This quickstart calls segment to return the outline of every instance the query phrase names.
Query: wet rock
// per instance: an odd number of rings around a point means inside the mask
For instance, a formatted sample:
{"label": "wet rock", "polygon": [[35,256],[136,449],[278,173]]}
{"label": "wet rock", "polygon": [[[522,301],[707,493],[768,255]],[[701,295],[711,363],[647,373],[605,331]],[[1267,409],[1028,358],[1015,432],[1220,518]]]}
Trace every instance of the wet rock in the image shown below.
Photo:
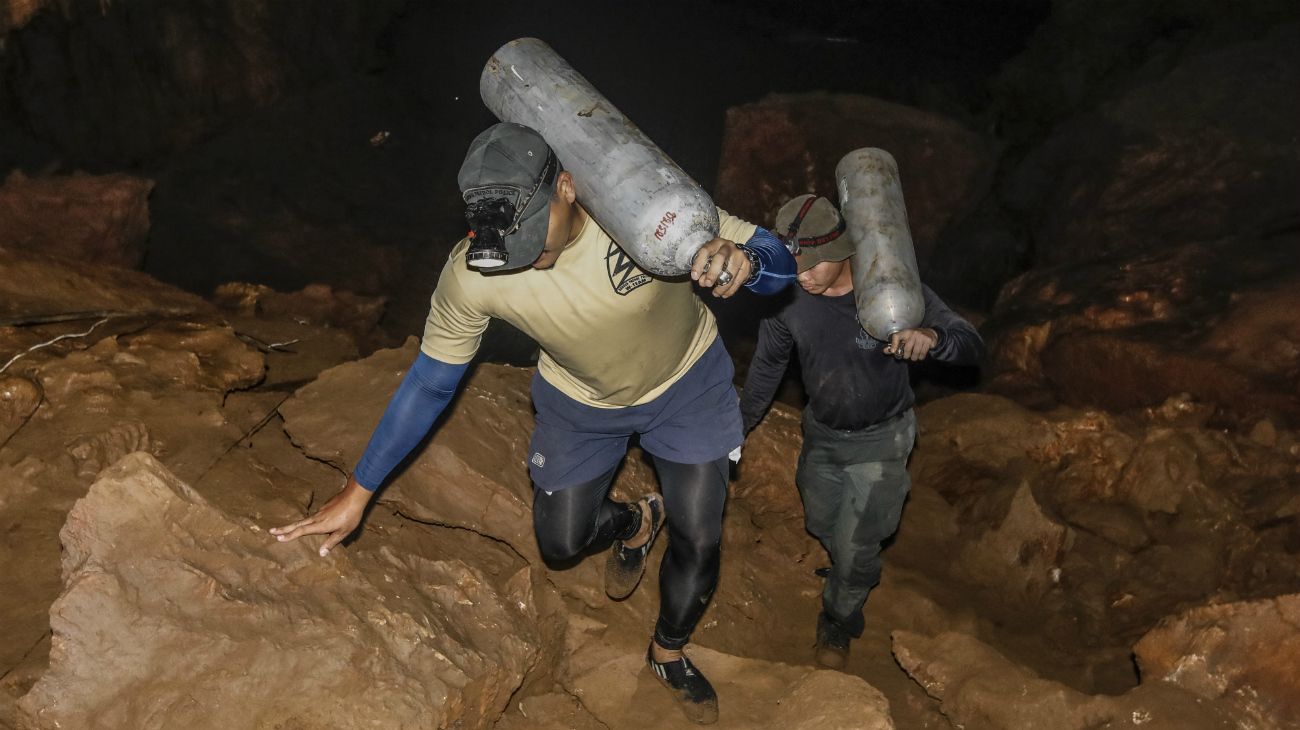
{"label": "wet rock", "polygon": [[[215,309],[201,298],[161,282],[139,272],[0,247],[0,269],[6,273],[0,277],[0,328],[6,328],[14,323],[69,314],[93,314],[101,311],[126,312],[183,312],[198,316],[215,314]],[[87,316],[83,330],[96,320],[94,316]]]}
{"label": "wet rock", "polygon": [[1262,446],[1273,448],[1277,443],[1277,430],[1273,423],[1266,418],[1257,422],[1250,430],[1249,435],[1251,439]]}
{"label": "wet rock", "polygon": [[578,699],[570,695],[562,693],[550,693],[523,699],[496,723],[493,730],[607,730],[608,726],[602,723],[589,713]]}
{"label": "wet rock", "polygon": [[[967,394],[925,404],[917,412],[922,431],[910,465],[914,487],[895,543],[886,553],[886,573],[898,566],[954,585],[954,599],[976,606],[980,616],[999,616],[1002,627],[980,624],[978,634],[1046,678],[1086,691],[1121,692],[1134,682],[1128,648],[1165,616],[1204,601],[1205,595],[1266,596],[1285,591],[1300,574],[1291,519],[1299,507],[1285,484],[1295,479],[1300,460],[1282,447],[1265,448],[1246,436],[1206,427],[1175,403],[1146,415],[1123,416],[1062,408],[1046,413],[1029,411],[1001,397]],[[1012,627],[1039,626],[1031,647]],[[938,572],[925,556],[936,554],[954,556]]]}
{"label": "wet rock", "polygon": [[233,282],[218,287],[214,293],[214,302],[222,308],[233,310],[246,317],[261,316],[270,319],[292,319],[300,324],[345,329],[358,338],[373,334],[384,312],[385,298],[361,296],[348,291],[337,291],[325,284],[312,284],[296,292],[283,293],[262,285]]}
{"label": "wet rock", "polygon": [[940,700],[943,713],[958,726],[1017,730],[1021,728],[1051,728],[1063,730],[1083,730],[1087,728],[1140,726],[1165,730],[1227,730],[1240,727],[1228,706],[1210,702],[1183,691],[1159,683],[1138,688],[1121,697],[1090,695],[1042,678],[1008,659],[989,646],[966,634],[946,633],[932,637],[901,631],[894,633],[894,655],[904,669],[933,696]]}
{"label": "wet rock", "polygon": [[1300,305],[1300,272],[1293,254],[1299,239],[1292,233],[1257,239],[1230,238],[1140,254],[1117,254],[1090,262],[1037,269],[1013,280],[1005,288],[983,332],[989,344],[991,389],[1014,394],[1039,386],[1065,403],[1119,410],[1152,407],[1181,394],[1213,407],[1217,420],[1252,424],[1264,417],[1285,424],[1300,423],[1300,326],[1293,314]]}
{"label": "wet rock", "polygon": [[137,268],[143,261],[149,229],[148,199],[154,185],[153,181],[124,174],[60,176],[30,179],[14,171],[0,188],[0,247],[48,254],[92,264],[107,264],[128,268]]}
{"label": "wet rock", "polygon": [[[273,409],[275,402],[244,405],[239,394],[228,398],[227,389],[252,386],[262,374],[261,356],[224,327],[186,324],[173,328],[137,319],[96,341],[93,337],[69,340],[34,352],[16,362],[10,370],[23,373],[25,395],[40,394],[36,410],[0,446],[0,572],[5,575],[5,590],[0,593],[0,621],[11,640],[0,645],[0,667],[17,668],[0,687],[0,718],[9,714],[13,702],[44,669],[50,644],[40,638],[49,632],[49,606],[62,588],[59,571],[60,548],[58,532],[72,506],[102,470],[128,453],[144,450],[159,458],[175,473],[189,480],[199,480]],[[27,336],[43,340],[64,325],[51,325],[38,336],[23,332]],[[259,482],[245,479],[239,485],[244,490]],[[135,272],[101,267],[105,270],[138,276]]]}
{"label": "wet rock", "polygon": [[867,146],[885,149],[898,161],[917,258],[924,265],[942,229],[971,211],[988,186],[992,159],[990,143],[953,120],[927,112],[863,96],[818,93],[779,95],[728,110],[715,200],[730,213],[769,226],[781,204],[793,196],[811,191],[838,200],[834,171],[836,164],[848,151]]}
{"label": "wet rock", "polygon": [[0,381],[0,448],[4,445],[15,432],[25,423],[39,405],[42,398],[42,390],[36,382],[27,378],[12,376],[1,376]]}
{"label": "wet rock", "polygon": [[280,545],[255,526],[217,510],[148,455],[134,453],[105,473],[72,511],[62,531],[65,590],[50,611],[55,640],[49,670],[20,704],[29,727],[166,725],[170,727],[289,726],[372,727],[379,707],[389,727],[490,727],[520,683],[538,647],[527,604],[498,595],[475,568],[457,561],[428,559],[386,551],[354,558],[346,548],[320,560],[311,541]]}
{"label": "wet rock", "polygon": [[188,388],[217,390],[223,392],[251,387],[262,380],[265,364],[263,356],[254,348],[242,341],[229,329],[186,323],[164,323],[123,339],[126,345],[118,356],[123,359],[143,363],[158,377],[167,379]]}
{"label": "wet rock", "polygon": [[1035,601],[1055,587],[1065,547],[1068,528],[1044,514],[1034,497],[1028,483],[1023,483],[1016,489],[1004,518],[968,544],[957,559],[958,569],[974,582],[1018,592],[1020,600]]}
{"label": "wet rock", "polygon": [[1203,606],[1167,619],[1136,643],[1135,653],[1144,681],[1162,681],[1174,684],[1202,698],[1223,701],[1234,707],[1246,724],[1264,729],[1300,726],[1300,597],[1298,593],[1270,599]]}
{"label": "wet rock", "polygon": [[[876,689],[858,677],[836,672],[742,658],[695,646],[687,650],[692,660],[709,678],[719,696],[719,728],[795,728],[799,730],[885,730],[894,728],[887,699]],[[610,657],[601,651],[581,653],[574,660],[576,668],[569,690],[579,698],[588,711],[609,728],[680,728],[687,722],[666,690],[661,686],[639,654]]]}

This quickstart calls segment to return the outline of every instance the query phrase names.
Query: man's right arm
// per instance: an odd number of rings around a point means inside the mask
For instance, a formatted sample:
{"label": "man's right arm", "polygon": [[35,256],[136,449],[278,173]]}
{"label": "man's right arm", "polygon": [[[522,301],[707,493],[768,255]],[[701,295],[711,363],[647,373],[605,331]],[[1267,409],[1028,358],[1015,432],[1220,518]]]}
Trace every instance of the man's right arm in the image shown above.
{"label": "man's right arm", "polygon": [[327,534],[319,553],[324,556],[358,527],[368,502],[387,476],[427,434],[437,418],[452,398],[477,349],[490,317],[475,295],[474,279],[464,280],[463,242],[453,252],[434,292],[419,355],[391,400],[354,473],[342,490],[328,501],[314,514],[298,522],[269,530],[280,542],[289,541],[305,535]]}
{"label": "man's right arm", "polygon": [[772,316],[761,321],[756,351],[750,363],[743,390],[741,405],[744,431],[747,435],[762,419],[772,402],[786,370],[793,345],[793,337],[778,317]]}
{"label": "man's right arm", "polygon": [[370,492],[375,492],[392,471],[428,433],[439,416],[454,396],[469,364],[453,364],[436,360],[421,352],[396,391],[372,436],[353,476],[360,486]]}

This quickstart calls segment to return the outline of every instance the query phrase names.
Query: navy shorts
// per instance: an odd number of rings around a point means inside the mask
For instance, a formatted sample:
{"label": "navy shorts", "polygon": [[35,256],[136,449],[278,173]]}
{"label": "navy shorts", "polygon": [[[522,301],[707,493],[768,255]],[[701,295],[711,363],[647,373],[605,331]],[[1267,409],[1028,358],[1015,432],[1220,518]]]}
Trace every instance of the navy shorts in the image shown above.
{"label": "navy shorts", "polygon": [[626,454],[628,441],[633,434],[640,434],[640,446],[654,456],[684,464],[708,463],[725,456],[744,442],[738,396],[733,383],[734,366],[722,342],[718,337],[689,371],[657,398],[645,404],[619,408],[595,408],[572,399],[535,374],[531,389],[536,418],[529,451],[529,469],[534,485],[548,492],[590,481],[614,468]]}

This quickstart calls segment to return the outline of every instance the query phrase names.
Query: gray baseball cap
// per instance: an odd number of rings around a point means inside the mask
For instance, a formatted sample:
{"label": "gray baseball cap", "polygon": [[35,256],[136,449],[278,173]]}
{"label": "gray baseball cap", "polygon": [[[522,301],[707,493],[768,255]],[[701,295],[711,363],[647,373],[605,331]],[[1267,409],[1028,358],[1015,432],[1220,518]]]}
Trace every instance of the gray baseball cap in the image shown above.
{"label": "gray baseball cap", "polygon": [[840,261],[855,255],[855,248],[850,238],[845,234],[845,222],[834,203],[825,198],[811,194],[804,194],[791,199],[778,211],[774,223],[774,232],[784,240],[796,257],[798,271],[802,272],[824,261]]}
{"label": "gray baseball cap", "polygon": [[471,144],[458,174],[458,183],[469,211],[467,215],[473,229],[486,224],[481,220],[476,224],[475,213],[487,204],[499,211],[503,200],[514,217],[492,227],[502,235],[506,255],[505,260],[474,261],[475,244],[471,245],[471,264],[497,271],[523,268],[533,263],[541,253],[548,233],[549,207],[560,166],[552,150],[539,133],[523,125],[503,122],[493,125],[478,135]]}

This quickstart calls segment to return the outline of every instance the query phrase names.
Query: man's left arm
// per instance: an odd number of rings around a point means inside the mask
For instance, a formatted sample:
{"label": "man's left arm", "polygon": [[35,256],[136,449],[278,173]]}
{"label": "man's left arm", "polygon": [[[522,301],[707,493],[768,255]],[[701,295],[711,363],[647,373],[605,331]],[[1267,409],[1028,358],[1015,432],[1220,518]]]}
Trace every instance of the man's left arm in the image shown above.
{"label": "man's left arm", "polygon": [[922,284],[925,308],[922,326],[931,329],[937,334],[938,340],[929,353],[929,357],[942,362],[955,365],[977,365],[984,355],[984,344],[982,338],[974,326],[947,306],[929,287]]}
{"label": "man's left arm", "polygon": [[762,296],[777,293],[793,282],[797,274],[794,259],[780,239],[768,231],[718,209],[719,217],[719,235],[697,252],[690,276],[705,288],[712,288],[714,296],[725,298],[732,296],[743,286]]}

